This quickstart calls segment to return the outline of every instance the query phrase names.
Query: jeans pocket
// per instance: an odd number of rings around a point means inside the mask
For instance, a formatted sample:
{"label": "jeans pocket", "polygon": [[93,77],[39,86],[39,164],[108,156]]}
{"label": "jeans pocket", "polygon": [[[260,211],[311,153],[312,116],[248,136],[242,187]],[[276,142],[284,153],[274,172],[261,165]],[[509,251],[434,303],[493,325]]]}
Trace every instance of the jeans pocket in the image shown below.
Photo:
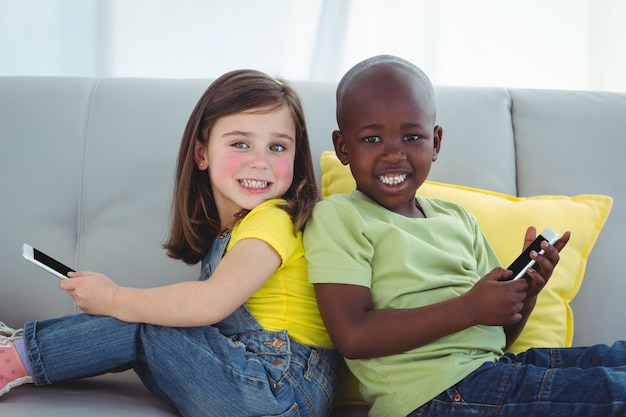
{"label": "jeans pocket", "polygon": [[296,396],[296,400],[300,406],[299,415],[303,416],[322,417],[327,415],[331,405],[335,386],[336,354],[335,350],[302,345],[296,343],[292,345],[293,356],[286,377],[290,382]]}
{"label": "jeans pocket", "polygon": [[336,373],[339,358],[337,353],[333,350],[327,349],[312,349],[304,375],[305,379],[317,382],[328,398],[332,400],[336,385]]}

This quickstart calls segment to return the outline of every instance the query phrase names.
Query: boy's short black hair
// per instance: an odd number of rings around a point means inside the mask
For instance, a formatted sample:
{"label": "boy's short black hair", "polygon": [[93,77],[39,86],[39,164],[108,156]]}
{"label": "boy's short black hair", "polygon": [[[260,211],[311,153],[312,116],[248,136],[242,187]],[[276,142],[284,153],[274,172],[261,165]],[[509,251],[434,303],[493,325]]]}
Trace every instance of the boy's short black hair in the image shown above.
{"label": "boy's short black hair", "polygon": [[435,113],[434,94],[432,83],[426,73],[413,63],[402,58],[392,55],[379,55],[371,57],[360,62],[355,65],[350,69],[346,73],[341,79],[336,90],[336,109],[338,117],[343,104],[343,99],[347,89],[353,81],[361,75],[377,67],[396,67],[414,75],[414,80],[421,89],[425,96],[432,104],[433,115]]}

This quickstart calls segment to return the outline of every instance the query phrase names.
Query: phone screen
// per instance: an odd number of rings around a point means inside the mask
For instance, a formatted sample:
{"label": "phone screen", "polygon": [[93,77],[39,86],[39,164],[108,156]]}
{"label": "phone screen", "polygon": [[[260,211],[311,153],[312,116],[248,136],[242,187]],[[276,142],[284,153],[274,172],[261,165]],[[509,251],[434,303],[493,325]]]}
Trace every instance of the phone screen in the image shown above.
{"label": "phone screen", "polygon": [[52,258],[40,251],[33,247],[33,253],[34,259],[50,268],[55,270],[66,277],[69,272],[75,272],[74,270]]}
{"label": "phone screen", "polygon": [[507,269],[513,271],[513,278],[518,274],[531,262],[530,253],[533,250],[539,253],[541,250],[541,242],[548,240],[540,234],[522,253]]}

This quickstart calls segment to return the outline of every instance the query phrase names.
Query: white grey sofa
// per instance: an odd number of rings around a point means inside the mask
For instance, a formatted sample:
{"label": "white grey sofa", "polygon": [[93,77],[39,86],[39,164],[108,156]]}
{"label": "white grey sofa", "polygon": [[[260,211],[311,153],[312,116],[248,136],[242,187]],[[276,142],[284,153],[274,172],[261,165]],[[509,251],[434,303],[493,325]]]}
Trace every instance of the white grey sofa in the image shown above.
{"label": "white grey sofa", "polygon": [[[179,142],[188,115],[211,80],[109,79],[39,77],[0,77],[0,225],[0,320],[19,328],[27,320],[52,317],[76,312],[71,299],[57,289],[57,279],[23,260],[19,254],[22,243],[31,243],[76,268],[102,271],[123,285],[144,287],[197,278],[199,270],[168,259],[160,247],[166,235],[174,165]],[[613,210],[591,254],[582,288],[572,304],[575,316],[574,345],[598,343],[626,337],[626,274],[622,273],[626,230],[626,94],[493,88],[436,87],[440,123],[444,128],[443,150],[430,179],[518,195],[600,193],[614,197]],[[0,399],[0,416],[168,416],[176,414],[142,387],[131,371],[43,388],[19,387]],[[294,82],[304,101],[315,160],[332,147],[331,132],[334,128],[334,83]]]}

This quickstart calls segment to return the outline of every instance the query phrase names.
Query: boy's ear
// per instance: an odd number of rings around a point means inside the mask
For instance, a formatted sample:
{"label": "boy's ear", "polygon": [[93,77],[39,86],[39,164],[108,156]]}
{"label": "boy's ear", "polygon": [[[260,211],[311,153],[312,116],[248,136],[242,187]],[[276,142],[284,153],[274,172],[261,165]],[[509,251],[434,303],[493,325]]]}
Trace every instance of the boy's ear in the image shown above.
{"label": "boy's ear", "polygon": [[343,165],[348,165],[349,162],[348,157],[346,150],[345,143],[342,133],[338,130],[334,130],[332,134],[332,138],[336,154],[338,158]]}
{"label": "boy's ear", "polygon": [[208,167],[206,159],[206,150],[205,145],[200,142],[196,140],[194,146],[194,160],[198,168],[201,170],[207,169]]}
{"label": "boy's ear", "polygon": [[433,138],[433,155],[432,160],[433,162],[437,160],[439,152],[440,152],[443,132],[442,126],[437,125],[434,127]]}

